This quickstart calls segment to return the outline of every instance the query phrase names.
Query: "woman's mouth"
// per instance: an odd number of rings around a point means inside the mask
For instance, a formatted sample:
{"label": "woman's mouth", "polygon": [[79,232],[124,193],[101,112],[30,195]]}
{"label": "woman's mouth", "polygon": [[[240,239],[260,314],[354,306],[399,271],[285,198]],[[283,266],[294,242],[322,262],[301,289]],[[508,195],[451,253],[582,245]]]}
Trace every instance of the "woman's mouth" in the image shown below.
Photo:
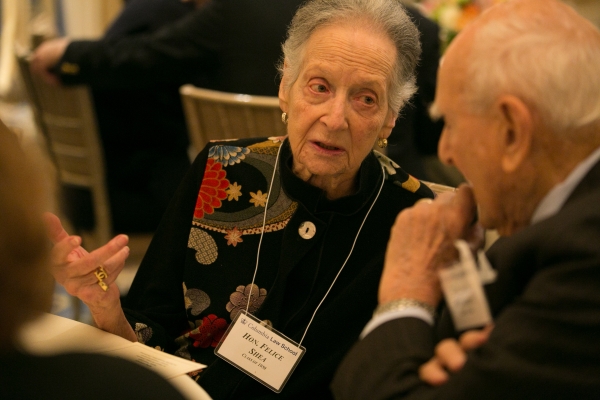
{"label": "woman's mouth", "polygon": [[340,148],[332,146],[330,146],[320,142],[316,142],[317,145],[322,148],[328,150],[340,150]]}

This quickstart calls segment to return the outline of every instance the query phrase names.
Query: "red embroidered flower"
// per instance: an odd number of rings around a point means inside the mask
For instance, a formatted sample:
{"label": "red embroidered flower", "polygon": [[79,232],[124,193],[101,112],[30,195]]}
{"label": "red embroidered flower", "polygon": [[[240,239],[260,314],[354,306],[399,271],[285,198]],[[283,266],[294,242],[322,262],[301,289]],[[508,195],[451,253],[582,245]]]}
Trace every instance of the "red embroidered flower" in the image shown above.
{"label": "red embroidered flower", "polygon": [[229,187],[230,183],[226,178],[226,173],[222,168],[222,164],[212,159],[208,159],[202,183],[199,191],[194,214],[194,217],[200,219],[206,214],[212,214],[215,208],[219,208],[222,204],[221,200],[227,198],[227,194],[225,190]]}
{"label": "red embroidered flower", "polygon": [[224,318],[220,318],[213,314],[211,314],[203,318],[202,323],[199,327],[193,330],[189,334],[190,338],[194,339],[193,346],[203,348],[212,347],[216,347],[227,328],[228,324]]}

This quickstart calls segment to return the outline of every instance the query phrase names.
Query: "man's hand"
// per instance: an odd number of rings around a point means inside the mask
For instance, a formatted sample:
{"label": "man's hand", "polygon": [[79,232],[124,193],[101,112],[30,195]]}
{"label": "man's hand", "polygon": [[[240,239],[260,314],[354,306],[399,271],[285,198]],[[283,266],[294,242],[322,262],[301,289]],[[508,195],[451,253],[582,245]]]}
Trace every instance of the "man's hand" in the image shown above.
{"label": "man's hand", "polygon": [[458,341],[451,339],[447,339],[442,341],[436,346],[435,355],[431,360],[421,366],[419,370],[419,375],[422,380],[433,386],[438,386],[447,382],[451,373],[455,373],[461,370],[467,359],[467,351],[475,349],[486,343],[493,328],[493,325],[488,325],[484,329],[478,330],[470,330],[461,335]]}
{"label": "man's hand", "polygon": [[34,52],[30,61],[30,69],[32,73],[40,76],[45,81],[50,84],[59,85],[60,81],[58,77],[49,70],[60,61],[70,41],[68,38],[59,38],[46,41],[39,45]]}
{"label": "man's hand", "polygon": [[379,288],[379,303],[382,304],[400,298],[414,299],[436,307],[442,297],[438,277],[438,270],[453,263],[457,258],[457,252],[454,246],[455,239],[464,239],[473,244],[474,247],[479,246],[483,236],[481,227],[473,224],[476,213],[476,205],[470,186],[462,185],[456,193],[442,193],[433,201],[419,202],[414,206],[401,212],[398,216],[392,230],[386,253],[385,264]]}

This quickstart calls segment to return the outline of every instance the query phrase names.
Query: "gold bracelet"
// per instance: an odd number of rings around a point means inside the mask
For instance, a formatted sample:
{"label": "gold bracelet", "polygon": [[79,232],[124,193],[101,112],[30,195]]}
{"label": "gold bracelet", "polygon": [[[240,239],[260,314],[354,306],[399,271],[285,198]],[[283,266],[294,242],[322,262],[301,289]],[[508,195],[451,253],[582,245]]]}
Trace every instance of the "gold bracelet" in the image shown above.
{"label": "gold bracelet", "polygon": [[378,305],[373,314],[373,317],[383,313],[391,311],[397,311],[409,308],[419,308],[425,310],[429,314],[435,319],[436,315],[435,307],[420,301],[414,299],[406,298],[402,298],[400,299],[393,300],[383,304]]}

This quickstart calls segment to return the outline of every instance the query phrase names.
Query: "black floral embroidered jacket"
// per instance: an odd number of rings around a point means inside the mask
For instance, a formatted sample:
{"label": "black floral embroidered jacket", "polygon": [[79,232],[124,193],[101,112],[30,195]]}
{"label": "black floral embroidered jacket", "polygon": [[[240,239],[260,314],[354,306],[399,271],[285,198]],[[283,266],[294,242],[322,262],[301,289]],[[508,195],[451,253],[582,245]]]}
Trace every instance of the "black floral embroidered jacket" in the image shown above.
{"label": "black floral embroidered jacket", "polygon": [[[288,141],[281,138],[259,138],[210,143],[199,155],[182,183],[160,225],[139,270],[124,304],[127,316],[141,342],[209,366],[194,377],[213,398],[331,398],[328,387],[336,367],[368,321],[377,303],[377,289],[390,230],[397,214],[422,197],[434,197],[429,188],[407,174],[385,156],[374,152],[365,159],[359,172],[358,193],[330,202],[321,190],[302,181],[291,172],[292,156]],[[250,297],[250,312],[290,338],[299,342],[313,314],[349,254],[358,231],[381,186],[383,170],[386,182],[359,235],[351,256],[332,289],[319,309],[302,343],[307,351],[281,393],[276,394],[214,355],[214,348],[237,313],[246,306]],[[304,239],[298,229],[303,222],[311,222],[316,228],[313,237]],[[278,150],[281,145],[281,154],[270,196],[269,187]],[[269,202],[260,254],[258,249],[267,197]],[[251,285],[258,255],[259,265],[255,283]]]}

